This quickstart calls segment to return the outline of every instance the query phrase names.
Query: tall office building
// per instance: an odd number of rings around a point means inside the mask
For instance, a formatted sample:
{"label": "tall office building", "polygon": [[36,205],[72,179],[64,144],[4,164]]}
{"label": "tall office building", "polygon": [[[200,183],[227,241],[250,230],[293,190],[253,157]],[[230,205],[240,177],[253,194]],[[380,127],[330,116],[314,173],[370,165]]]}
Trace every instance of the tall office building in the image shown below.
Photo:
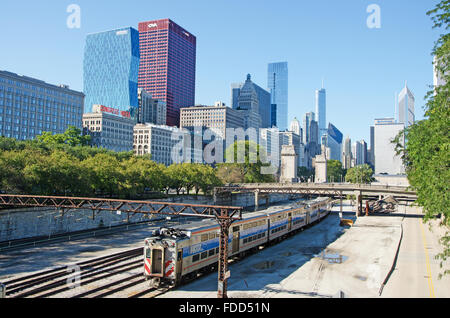
{"label": "tall office building", "polygon": [[343,135],[334,125],[330,123],[327,131],[327,135],[326,139],[327,143],[325,146],[329,148],[330,148],[330,154],[329,159],[332,160],[337,160],[342,162],[342,149]]}
{"label": "tall office building", "polygon": [[282,131],[288,129],[288,62],[280,62],[278,63],[270,63],[268,66],[268,89],[271,95],[272,103],[276,105],[276,110],[277,114],[276,119],[276,126]]}
{"label": "tall office building", "polygon": [[395,146],[392,142],[393,140],[406,126],[402,123],[396,123],[394,118],[382,118],[380,119],[375,119],[375,174],[384,174],[393,175],[404,174],[405,172],[404,166],[401,157],[396,154]]}
{"label": "tall office building", "polygon": [[141,63],[139,69],[139,87],[144,89],[148,92],[156,99],[166,102],[167,108],[167,125],[172,126],[178,126],[179,122],[180,108],[195,106],[195,100],[196,56],[196,37],[169,19],[150,21],[139,23],[139,38],[141,59]]}
{"label": "tall office building", "polygon": [[[237,105],[233,105],[233,109],[235,109],[241,112],[244,119],[244,129],[255,128],[258,134],[260,128],[262,128],[262,118],[260,110],[259,98],[256,86],[251,80],[250,74],[247,75],[247,80],[239,90],[235,89],[233,91],[233,95],[239,92],[239,94],[237,97]],[[235,97],[232,98],[235,100]]]}
{"label": "tall office building", "polygon": [[139,88],[138,91],[139,111],[138,112],[138,123],[144,124],[147,123],[151,123],[159,125],[166,125],[166,120],[167,110],[166,103],[160,100],[154,99],[151,95],[141,88]]}
{"label": "tall office building", "polygon": [[398,122],[405,124],[405,128],[407,128],[415,123],[415,100],[414,96],[405,83],[405,86],[399,95],[399,117]]}
{"label": "tall office building", "polygon": [[119,116],[136,119],[137,121],[138,99],[138,75],[140,59],[139,50],[139,36],[138,31],[130,27],[109,31],[87,35],[84,56],[84,92],[86,95],[84,113],[91,113],[93,105],[101,105],[119,110]]}
{"label": "tall office building", "polygon": [[304,133],[303,138],[303,143],[306,144],[313,140],[311,140],[311,125],[312,121],[315,121],[315,113],[313,112],[309,112],[305,114],[303,121],[303,129]]}
{"label": "tall office building", "polygon": [[352,158],[353,160],[352,151],[352,145],[351,140],[349,136],[347,136],[344,143],[343,160],[343,168],[346,169],[350,169],[352,166]]}
{"label": "tall office building", "polygon": [[322,86],[322,89],[318,90],[317,89],[315,94],[316,112],[316,121],[318,122],[319,130],[319,140],[321,140],[321,137],[327,133],[327,127],[326,106],[326,91]]}
{"label": "tall office building", "polygon": [[272,110],[271,97],[270,93],[259,86],[251,80],[250,74],[249,74],[245,83],[234,83],[231,85],[232,91],[231,107],[234,109],[238,109],[239,105],[239,98],[242,93],[242,89],[246,86],[246,91],[253,90],[256,92],[257,101],[258,105],[258,112],[261,118],[261,128],[271,128],[273,120]]}
{"label": "tall office building", "polygon": [[303,140],[302,137],[302,128],[300,127],[300,123],[297,118],[294,118],[293,122],[292,120],[291,122],[289,131],[291,131],[295,133],[301,137],[300,139]]}
{"label": "tall office building", "polygon": [[356,154],[355,158],[356,160],[356,165],[363,165],[367,163],[367,143],[363,140],[356,142]]}
{"label": "tall office building", "polygon": [[5,71],[0,71],[0,136],[22,140],[28,140],[33,139],[44,132],[50,132],[58,134],[65,132],[69,126],[74,126],[81,129],[82,117],[84,105],[84,94],[80,92],[72,90],[66,85],[61,85],[57,86],[32,78]]}

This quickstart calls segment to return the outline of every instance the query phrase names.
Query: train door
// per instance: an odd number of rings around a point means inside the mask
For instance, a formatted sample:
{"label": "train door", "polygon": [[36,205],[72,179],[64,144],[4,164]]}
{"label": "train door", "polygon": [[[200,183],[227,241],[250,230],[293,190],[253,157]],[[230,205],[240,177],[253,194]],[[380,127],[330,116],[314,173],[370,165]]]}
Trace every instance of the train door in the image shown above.
{"label": "train door", "polygon": [[182,268],[183,264],[182,259],[183,252],[182,249],[179,249],[177,253],[176,274],[177,280],[178,282],[181,278],[182,274]]}
{"label": "train door", "polygon": [[290,232],[292,228],[292,213],[288,213],[288,232]]}
{"label": "train door", "polygon": [[152,251],[152,255],[151,260],[152,258],[152,263],[151,270],[152,276],[159,277],[164,277],[164,248],[160,247],[162,248],[153,248]]}
{"label": "train door", "polygon": [[239,226],[235,226],[237,227],[233,227],[233,231],[232,248],[232,254],[237,253],[239,250],[240,237],[239,232]]}

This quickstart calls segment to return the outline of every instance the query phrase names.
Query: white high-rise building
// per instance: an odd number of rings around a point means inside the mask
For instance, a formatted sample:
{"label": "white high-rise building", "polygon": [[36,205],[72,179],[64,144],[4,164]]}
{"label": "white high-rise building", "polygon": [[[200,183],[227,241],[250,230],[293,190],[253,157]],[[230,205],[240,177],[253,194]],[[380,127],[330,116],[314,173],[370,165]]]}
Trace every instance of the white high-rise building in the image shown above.
{"label": "white high-rise building", "polygon": [[290,125],[290,129],[289,130],[295,133],[300,136],[302,136],[301,130],[300,123],[297,118],[294,118]]}
{"label": "white high-rise building", "polygon": [[437,59],[435,55],[434,59],[433,64],[433,71],[434,85],[435,87],[442,86],[446,84],[445,80],[442,78],[442,74],[438,71],[437,66]]}
{"label": "white high-rise building", "polygon": [[401,131],[405,129],[405,125],[402,123],[396,123],[394,118],[383,118],[375,120],[375,174],[382,174],[395,175],[404,174],[405,172],[404,166],[401,157],[396,154],[395,150],[395,146],[392,142]]}
{"label": "white high-rise building", "polygon": [[327,133],[327,128],[326,107],[326,91],[322,86],[322,89],[318,90],[316,90],[316,113],[315,111],[316,117],[316,121],[318,122],[319,134],[319,142],[321,139],[321,137]]}
{"label": "white high-rise building", "polygon": [[414,96],[405,83],[405,87],[403,89],[400,93],[398,99],[399,97],[399,117],[398,122],[404,124],[406,129],[407,128],[415,123],[415,100]]}

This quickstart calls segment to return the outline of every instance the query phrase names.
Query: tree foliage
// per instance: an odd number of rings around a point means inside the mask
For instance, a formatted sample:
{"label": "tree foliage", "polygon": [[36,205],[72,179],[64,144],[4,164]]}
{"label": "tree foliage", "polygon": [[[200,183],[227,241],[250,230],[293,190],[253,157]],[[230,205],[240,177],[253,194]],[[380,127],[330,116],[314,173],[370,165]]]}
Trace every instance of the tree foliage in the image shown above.
{"label": "tree foliage", "polygon": [[330,160],[328,161],[327,162],[327,180],[330,182],[339,182],[343,179],[344,175],[344,172],[342,167],[342,163],[338,160]]}
{"label": "tree foliage", "polygon": [[345,178],[346,182],[349,182],[355,184],[369,184],[373,182],[374,178],[373,177],[374,173],[372,169],[368,164],[363,164],[365,165],[359,165],[352,168],[348,170]]}
{"label": "tree foliage", "polygon": [[[404,135],[400,135],[395,139],[397,153],[402,156],[410,185],[417,193],[418,199],[416,203],[424,208],[426,222],[439,215],[443,216],[442,225],[448,227],[450,223],[450,193],[449,189],[450,171],[450,62],[450,35],[446,32],[450,27],[450,0],[443,0],[434,9],[427,12],[434,24],[434,28],[443,29],[446,33],[441,35],[435,44],[432,53],[435,57],[435,67],[445,84],[433,88],[426,96],[427,102],[424,108],[425,112],[425,119],[416,123],[405,130]],[[448,231],[441,241],[445,250],[437,256],[444,262],[450,255],[450,237]],[[406,141],[404,145],[400,142],[404,137]],[[444,273],[449,274],[450,270],[446,269]]]}
{"label": "tree foliage", "polygon": [[263,158],[266,158],[266,153],[265,149],[254,142],[246,140],[248,141],[237,141],[226,150],[225,155],[226,163],[220,164],[218,166],[218,175],[223,183],[267,183],[275,181],[274,175],[262,173],[262,167],[270,167],[270,163],[263,163]]}

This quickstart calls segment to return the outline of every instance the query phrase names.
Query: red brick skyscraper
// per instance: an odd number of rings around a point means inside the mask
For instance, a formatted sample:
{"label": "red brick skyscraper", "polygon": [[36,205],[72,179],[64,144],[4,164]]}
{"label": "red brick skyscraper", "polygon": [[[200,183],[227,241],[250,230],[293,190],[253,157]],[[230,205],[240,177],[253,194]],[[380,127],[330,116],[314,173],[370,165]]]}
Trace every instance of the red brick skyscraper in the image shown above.
{"label": "red brick skyscraper", "polygon": [[164,19],[139,23],[140,61],[138,86],[144,89],[151,94],[153,98],[165,101],[167,105],[167,124],[171,126],[179,126],[180,107],[190,107],[195,105],[195,84],[196,62],[196,37],[169,19]]}

